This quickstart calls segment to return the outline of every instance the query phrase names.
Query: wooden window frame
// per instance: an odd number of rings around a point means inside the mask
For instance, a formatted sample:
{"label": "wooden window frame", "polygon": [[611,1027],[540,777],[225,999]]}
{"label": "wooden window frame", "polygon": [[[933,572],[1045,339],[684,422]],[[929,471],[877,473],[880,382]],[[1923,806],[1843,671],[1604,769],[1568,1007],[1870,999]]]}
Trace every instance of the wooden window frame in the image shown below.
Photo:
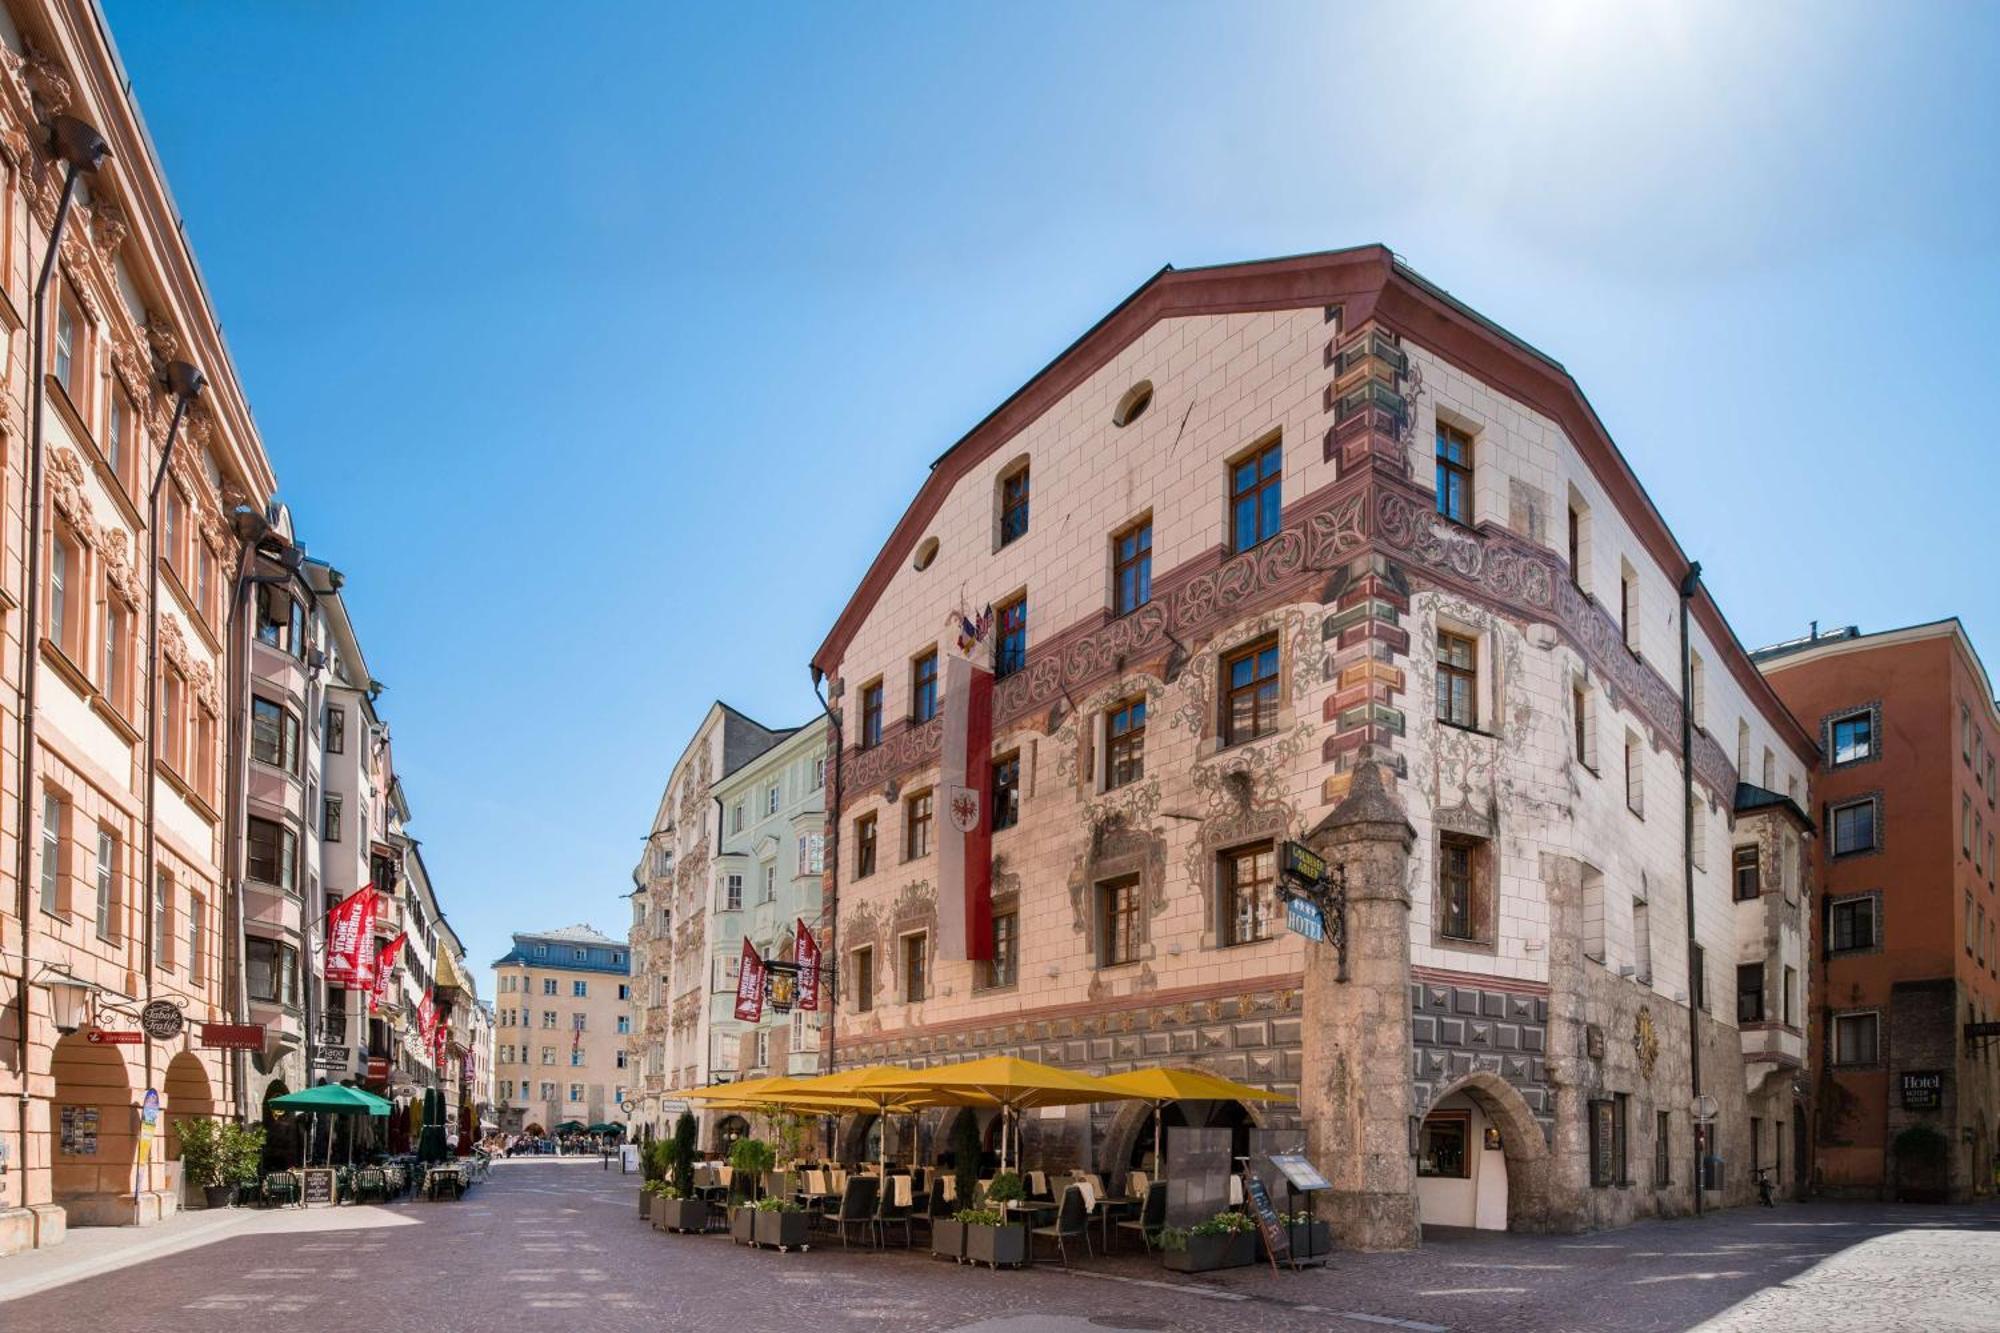
{"label": "wooden window frame", "polygon": [[922,859],[935,852],[935,802],[933,789],[925,788],[910,794],[903,800],[904,826],[904,863]]}
{"label": "wooden window frame", "polygon": [[[1123,700],[1106,710],[1104,791],[1115,790],[1144,779],[1147,699],[1142,694]],[[1120,718],[1125,719],[1121,731]]]}
{"label": "wooden window frame", "polygon": [[1113,614],[1122,618],[1151,602],[1152,518],[1147,515],[1113,534],[1111,541]]}
{"label": "wooden window frame", "polygon": [[[1469,1110],[1453,1108],[1433,1110],[1424,1116],[1419,1128],[1419,1142],[1416,1163],[1416,1174],[1419,1179],[1470,1180],[1473,1176],[1472,1170],[1473,1154],[1477,1149],[1470,1131],[1471,1117]],[[1443,1171],[1426,1168],[1423,1135],[1434,1129],[1455,1131],[1461,1141],[1457,1171]]]}
{"label": "wooden window frame", "polygon": [[[1255,741],[1278,731],[1278,715],[1282,702],[1283,655],[1278,638],[1273,635],[1261,638],[1223,655],[1219,665],[1221,699],[1218,731],[1224,748]],[[1271,672],[1267,678],[1254,664],[1252,678],[1246,685],[1232,684],[1233,669],[1237,664],[1248,661],[1254,663],[1266,652],[1273,654]],[[1252,696],[1249,734],[1239,734],[1236,722],[1236,703],[1239,695]],[[1260,696],[1269,683],[1268,719],[1265,702]]]}
{"label": "wooden window frame", "polygon": [[881,744],[883,728],[884,683],[879,677],[861,687],[860,702],[860,729],[858,737],[858,748],[862,750],[873,749]]}
{"label": "wooden window frame", "polygon": [[[995,611],[994,677],[997,682],[1025,669],[1029,650],[1029,605],[1026,591],[1002,601]],[[1009,639],[1018,635],[1018,645],[1010,648]]]}
{"label": "wooden window frame", "polygon": [[[1014,751],[992,761],[990,790],[992,795],[992,808],[989,815],[991,832],[998,832],[1014,828],[1019,824],[1021,793],[1020,752]],[[1010,769],[1012,774],[1011,781],[1002,781]]]}
{"label": "wooden window frame", "polygon": [[978,963],[976,989],[983,991],[1011,989],[1017,984],[1019,969],[1019,931],[1018,908],[997,909],[992,916],[993,936],[992,958]]}
{"label": "wooden window frame", "polygon": [[863,945],[850,951],[850,962],[855,982],[850,998],[854,1012],[863,1014],[873,1009],[874,976],[873,961],[874,949],[872,945]]}
{"label": "wooden window frame", "polygon": [[879,860],[879,813],[873,812],[858,817],[855,821],[856,853],[855,868],[855,879],[860,880],[871,876],[877,871]]}
{"label": "wooden window frame", "polygon": [[[1450,522],[1468,527],[1472,526],[1474,509],[1475,438],[1472,433],[1441,420],[1436,423],[1434,444],[1435,480],[1435,511]],[[1447,446],[1462,451],[1462,457],[1447,456]]]}
{"label": "wooden window frame", "polygon": [[929,998],[930,973],[928,951],[929,932],[917,931],[899,935],[899,971],[902,983],[902,1002],[907,1005],[921,1003]]}
{"label": "wooden window frame", "polygon": [[[1221,918],[1218,935],[1226,948],[1267,941],[1273,937],[1276,912],[1276,844],[1266,841],[1224,850],[1218,854],[1218,902]],[[1258,857],[1269,857],[1269,875],[1244,879],[1239,867],[1247,862],[1254,866]],[[1247,896],[1250,902],[1250,930],[1246,933],[1243,927],[1244,912],[1240,908]]]}
{"label": "wooden window frame", "polygon": [[[1736,1005],[1737,1024],[1765,1023],[1768,1010],[1764,995],[1766,976],[1765,964],[1760,961],[1737,964]],[[1754,979],[1754,985],[1746,984]]]}
{"label": "wooden window frame", "polygon": [[1102,881],[1096,886],[1098,939],[1097,964],[1099,968],[1118,967],[1142,961],[1144,937],[1143,900],[1140,876],[1133,874]]}
{"label": "wooden window frame", "polygon": [[[1754,843],[1734,847],[1732,855],[1732,886],[1733,900],[1737,902],[1756,901],[1762,894],[1761,851]],[[1745,892],[1747,871],[1749,892]]]}
{"label": "wooden window frame", "polygon": [[[1879,801],[1873,795],[1831,804],[1827,813],[1828,851],[1832,859],[1863,855],[1880,849],[1879,827],[1880,823]],[[1867,844],[1843,849],[1840,845],[1840,817],[1843,813],[1865,807],[1869,809],[1869,830]]]}
{"label": "wooden window frame", "polygon": [[[1255,446],[1227,463],[1226,490],[1228,498],[1229,555],[1237,555],[1255,548],[1278,534],[1283,525],[1283,437],[1273,437]],[[1268,495],[1275,495],[1274,514],[1267,509]],[[1247,479],[1242,473],[1245,468],[1250,469]]]}
{"label": "wooden window frame", "polygon": [[910,720],[914,725],[928,722],[937,715],[939,706],[939,657],[937,649],[933,646],[910,660]]}
{"label": "wooden window frame", "polygon": [[1005,547],[1026,536],[1030,528],[1032,484],[1031,463],[1024,461],[1002,474],[998,480],[998,521],[996,550]]}
{"label": "wooden window frame", "polygon": [[[1478,637],[1441,627],[1437,630],[1435,663],[1437,674],[1437,720],[1445,725],[1475,731],[1479,729],[1479,642]],[[1464,716],[1458,716],[1457,687],[1462,684],[1464,689]],[[1455,659],[1460,653],[1467,660],[1464,665]]]}

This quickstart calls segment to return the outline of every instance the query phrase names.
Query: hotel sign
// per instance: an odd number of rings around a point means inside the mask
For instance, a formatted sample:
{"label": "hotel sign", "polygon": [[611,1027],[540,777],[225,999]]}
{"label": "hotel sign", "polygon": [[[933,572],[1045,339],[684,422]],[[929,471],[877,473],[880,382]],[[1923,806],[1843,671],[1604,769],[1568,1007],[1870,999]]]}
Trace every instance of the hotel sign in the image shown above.
{"label": "hotel sign", "polygon": [[1907,1110],[1934,1110],[1942,1107],[1943,1071],[1930,1070],[1926,1071],[1905,1071],[1900,1074],[1901,1106]]}

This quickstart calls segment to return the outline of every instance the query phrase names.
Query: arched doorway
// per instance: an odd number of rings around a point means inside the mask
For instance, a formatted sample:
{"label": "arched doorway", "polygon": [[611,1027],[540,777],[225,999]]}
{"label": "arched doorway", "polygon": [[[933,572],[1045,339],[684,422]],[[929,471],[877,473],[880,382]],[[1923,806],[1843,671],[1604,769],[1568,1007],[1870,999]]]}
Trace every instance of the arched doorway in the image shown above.
{"label": "arched doorway", "polygon": [[1535,1230],[1528,1220],[1546,1216],[1548,1146],[1542,1130],[1518,1091],[1494,1073],[1481,1071],[1447,1086],[1433,1101],[1419,1129],[1417,1188],[1420,1222],[1426,1226],[1448,1226],[1495,1230]]}
{"label": "arched doorway", "polygon": [[1259,1127],[1256,1112],[1239,1101],[1189,1100],[1164,1103],[1157,1112],[1151,1103],[1134,1101],[1119,1110],[1105,1136],[1099,1165],[1106,1173],[1121,1174],[1136,1170],[1162,1175],[1155,1158],[1156,1143],[1171,1163],[1175,1129],[1228,1130],[1232,1171],[1236,1159],[1250,1155],[1250,1131]]}
{"label": "arched doorway", "polygon": [[206,1068],[193,1052],[185,1051],[173,1057],[166,1070],[163,1085],[165,1100],[165,1151],[167,1160],[177,1161],[181,1159],[180,1126],[189,1119],[213,1117],[217,1112],[212,1085]]}
{"label": "arched doorway", "polygon": [[65,1209],[69,1226],[122,1225],[138,1221],[134,1172],[137,1158],[138,1098],[120,1046],[90,1044],[83,1032],[72,1032],[56,1043],[52,1063],[55,1091],[52,1107],[52,1198]]}

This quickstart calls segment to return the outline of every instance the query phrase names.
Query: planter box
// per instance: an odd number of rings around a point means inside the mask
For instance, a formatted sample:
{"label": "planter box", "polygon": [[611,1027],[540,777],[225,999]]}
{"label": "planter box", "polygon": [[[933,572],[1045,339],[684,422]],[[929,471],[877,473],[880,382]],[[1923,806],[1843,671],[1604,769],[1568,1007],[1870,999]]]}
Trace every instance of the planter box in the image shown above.
{"label": "planter box", "polygon": [[659,1199],[654,1202],[652,1222],[656,1230],[687,1233],[698,1233],[706,1231],[708,1223],[708,1203],[700,1199]]}
{"label": "planter box", "polygon": [[233,1205],[238,1188],[234,1185],[223,1184],[203,1187],[204,1207],[211,1209],[227,1208]]}
{"label": "planter box", "polygon": [[755,1243],[754,1226],[756,1211],[748,1206],[739,1206],[730,1212],[730,1232],[732,1239],[738,1243],[750,1245]]}
{"label": "planter box", "polygon": [[1329,1222],[1314,1221],[1308,1224],[1291,1224],[1287,1227],[1292,1256],[1300,1258],[1328,1255],[1332,1248]]}
{"label": "planter box", "polygon": [[995,1268],[1004,1265],[1019,1266],[1025,1263],[1027,1258],[1028,1235],[1026,1226],[1021,1224],[990,1226],[968,1224],[964,1226],[966,1259],[973,1262],[985,1263]]}
{"label": "planter box", "polygon": [[1252,1265],[1256,1260],[1258,1243],[1256,1233],[1236,1233],[1222,1236],[1189,1236],[1186,1250],[1164,1252],[1163,1262],[1167,1269],[1180,1272],[1201,1272]]}
{"label": "planter box", "polygon": [[793,1248],[808,1249],[808,1229],[809,1217],[805,1212],[759,1211],[754,1214],[753,1233],[756,1244],[787,1250]]}
{"label": "planter box", "polygon": [[654,1196],[647,1192],[642,1188],[638,1196],[638,1208],[640,1220],[646,1220],[650,1218],[652,1201]]}
{"label": "planter box", "polygon": [[947,1257],[962,1261],[966,1254],[966,1224],[947,1218],[937,1218],[932,1220],[931,1250],[934,1256]]}

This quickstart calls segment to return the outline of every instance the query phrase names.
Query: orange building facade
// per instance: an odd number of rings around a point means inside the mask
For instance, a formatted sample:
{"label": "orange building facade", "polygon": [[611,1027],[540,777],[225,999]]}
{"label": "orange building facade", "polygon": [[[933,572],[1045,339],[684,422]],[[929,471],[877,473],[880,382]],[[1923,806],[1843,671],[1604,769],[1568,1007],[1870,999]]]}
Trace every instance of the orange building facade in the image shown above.
{"label": "orange building facade", "polygon": [[1980,1036],[1980,1025],[2000,1020],[2000,890],[1996,890],[1996,826],[2000,826],[2000,719],[1990,679],[1957,619],[1864,635],[1851,628],[1775,646],[1755,655],[1770,681],[1803,725],[1817,732],[1825,755],[1817,787],[1821,898],[1814,961],[1813,1037],[1819,1054],[1816,1163],[1819,1188],[1830,1194],[1957,1200],[1993,1192],[2000,1095],[2000,1039]]}

